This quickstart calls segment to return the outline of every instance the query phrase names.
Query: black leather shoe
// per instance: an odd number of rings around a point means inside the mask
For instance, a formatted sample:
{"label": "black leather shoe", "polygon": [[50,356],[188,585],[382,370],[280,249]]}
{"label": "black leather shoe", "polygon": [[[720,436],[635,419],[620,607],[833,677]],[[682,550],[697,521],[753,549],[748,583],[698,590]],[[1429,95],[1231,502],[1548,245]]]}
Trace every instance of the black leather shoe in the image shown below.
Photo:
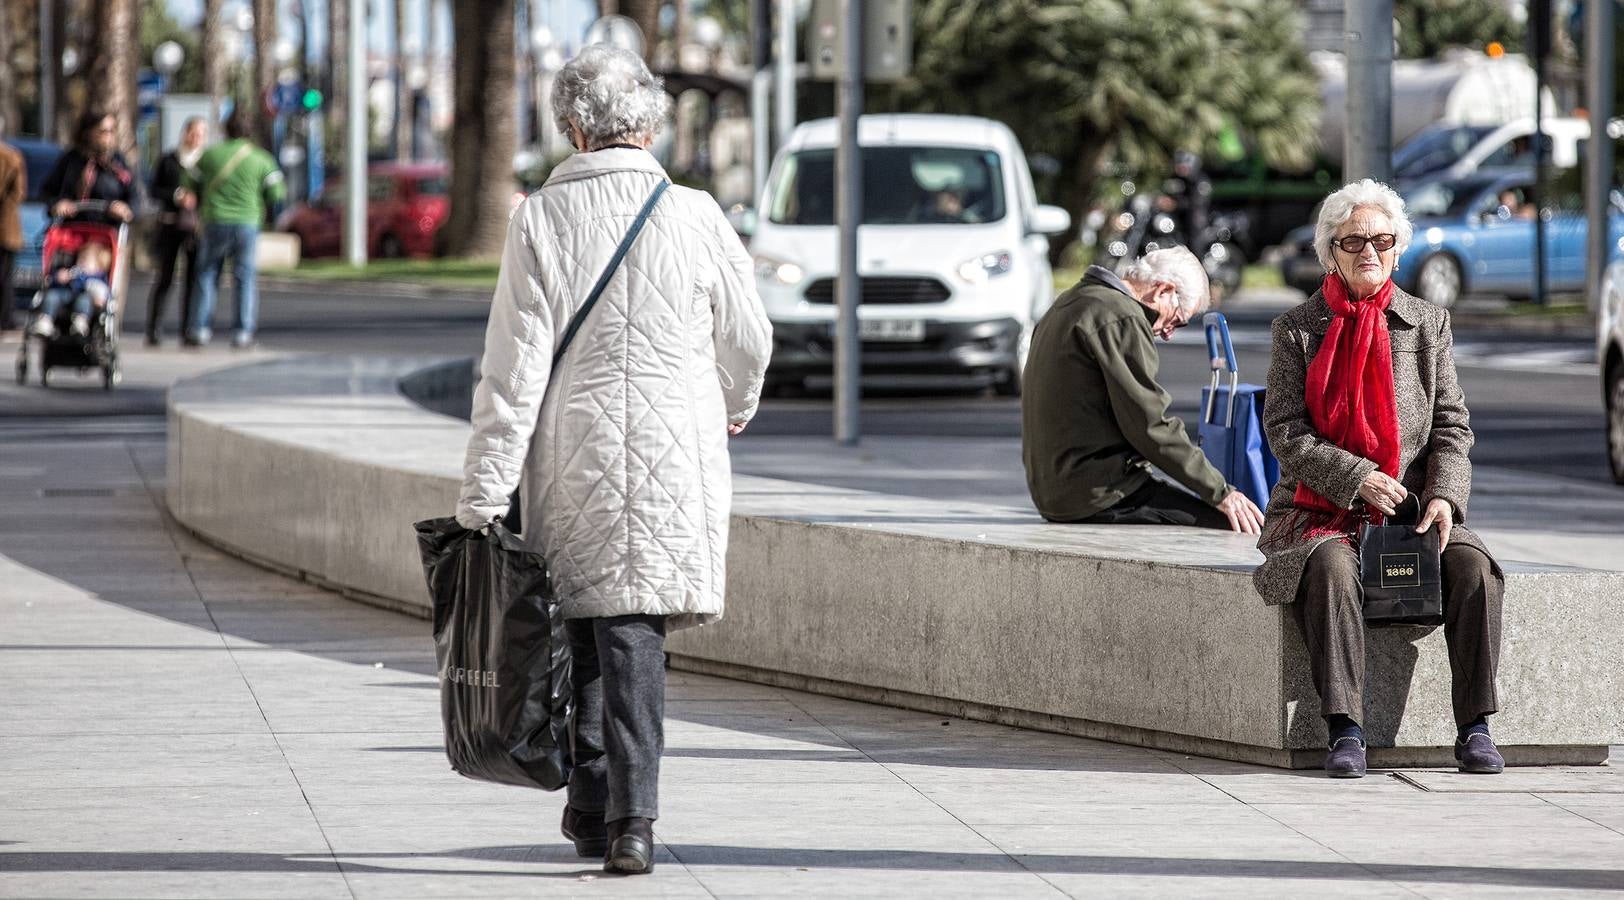
{"label": "black leather shoe", "polygon": [[609,823],[608,828],[609,849],[604,864],[604,872],[630,875],[651,873],[654,867],[653,853],[654,849],[651,820],[646,818],[628,817]]}
{"label": "black leather shoe", "polygon": [[1344,737],[1338,739],[1331,744],[1324,766],[1327,776],[1333,778],[1360,778],[1366,774],[1366,747],[1358,737]]}
{"label": "black leather shoe", "polygon": [[566,804],[561,825],[561,832],[566,839],[572,841],[579,856],[585,858],[604,858],[608,848],[607,830],[602,813],[580,812]]}
{"label": "black leather shoe", "polygon": [[1500,774],[1504,768],[1504,759],[1488,734],[1481,732],[1474,732],[1467,735],[1464,741],[1458,741],[1454,750],[1458,768],[1461,772],[1473,774]]}

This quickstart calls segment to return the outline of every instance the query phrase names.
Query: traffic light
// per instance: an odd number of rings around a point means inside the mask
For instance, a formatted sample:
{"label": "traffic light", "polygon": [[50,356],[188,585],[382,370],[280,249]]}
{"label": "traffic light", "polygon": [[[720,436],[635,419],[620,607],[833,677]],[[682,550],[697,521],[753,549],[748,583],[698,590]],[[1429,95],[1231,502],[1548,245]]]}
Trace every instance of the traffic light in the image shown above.
{"label": "traffic light", "polygon": [[321,108],[323,100],[322,92],[314,88],[309,88],[302,94],[301,103],[303,109],[308,112],[313,112]]}

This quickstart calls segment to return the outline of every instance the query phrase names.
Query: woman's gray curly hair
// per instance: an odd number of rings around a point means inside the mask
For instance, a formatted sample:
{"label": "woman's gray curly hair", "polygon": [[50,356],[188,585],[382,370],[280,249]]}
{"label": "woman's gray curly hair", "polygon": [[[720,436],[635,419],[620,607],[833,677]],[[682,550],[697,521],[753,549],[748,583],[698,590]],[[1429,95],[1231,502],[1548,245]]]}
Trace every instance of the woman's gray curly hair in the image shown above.
{"label": "woman's gray curly hair", "polygon": [[1387,185],[1368,178],[1348,184],[1328,197],[1323,203],[1314,233],[1314,246],[1319,262],[1328,270],[1333,267],[1332,244],[1337,229],[1349,220],[1357,208],[1365,206],[1375,207],[1389,219],[1395,240],[1395,257],[1402,256],[1411,243],[1413,236],[1413,226],[1405,210],[1405,203],[1401,196]]}
{"label": "woman's gray curly hair", "polygon": [[556,127],[567,137],[572,137],[571,125],[579,127],[585,136],[588,150],[619,142],[639,142],[653,137],[662,129],[667,119],[670,103],[661,79],[654,76],[639,56],[627,50],[601,44],[584,47],[556,76],[551,95]]}

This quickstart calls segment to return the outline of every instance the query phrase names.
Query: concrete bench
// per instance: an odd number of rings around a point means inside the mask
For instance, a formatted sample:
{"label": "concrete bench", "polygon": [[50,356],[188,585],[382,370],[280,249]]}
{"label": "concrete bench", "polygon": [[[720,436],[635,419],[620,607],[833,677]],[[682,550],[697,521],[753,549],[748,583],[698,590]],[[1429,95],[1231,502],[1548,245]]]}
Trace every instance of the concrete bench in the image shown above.
{"label": "concrete bench", "polygon": [[[740,476],[736,482],[725,621],[671,636],[672,666],[894,705],[1215,757],[1302,768],[1319,764],[1324,734],[1301,640],[1286,610],[1265,606],[1251,588],[1250,571],[1261,559],[1246,538],[1190,529],[1053,526],[1020,509],[890,496]],[[428,602],[409,524],[454,506],[473,371],[468,361],[303,356],[219,371],[176,385],[170,396],[168,499],[174,517],[203,538],[238,554],[374,603],[426,615]],[[1617,659],[1624,628],[1624,573],[1526,567],[1509,562],[1497,736],[1511,764],[1599,763],[1624,735],[1624,671]],[[1370,632],[1368,705],[1373,766],[1444,765],[1450,758],[1449,668],[1440,630],[1394,629]]]}

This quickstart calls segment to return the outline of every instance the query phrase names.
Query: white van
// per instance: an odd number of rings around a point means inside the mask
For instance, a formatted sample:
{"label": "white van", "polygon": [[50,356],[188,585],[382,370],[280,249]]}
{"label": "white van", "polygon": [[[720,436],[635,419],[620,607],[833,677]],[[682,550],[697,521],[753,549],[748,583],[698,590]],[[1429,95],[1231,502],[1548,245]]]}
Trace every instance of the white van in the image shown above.
{"label": "white van", "polygon": [[[1525,117],[1499,126],[1482,137],[1448,169],[1448,178],[1457,179],[1473,174],[1481,169],[1533,168],[1532,139],[1534,121],[1532,117]],[[1571,168],[1578,165],[1583,153],[1583,146],[1590,136],[1590,123],[1586,119],[1551,117],[1542,120],[1547,164],[1560,168]]]}
{"label": "white van", "polygon": [[[1069,230],[1071,216],[1059,208],[1038,205],[1025,156],[1011,129],[993,120],[960,116],[876,115],[859,119],[864,176],[863,218],[858,241],[862,297],[859,314],[863,372],[883,376],[960,375],[994,386],[1000,394],[1017,394],[1032,326],[1052,302],[1053,286],[1048,258],[1049,236]],[[832,371],[838,243],[835,215],[836,120],[826,119],[800,124],[773,163],[750,234],[758,285],[774,329],[774,353],[767,380],[771,390],[793,389]]]}

